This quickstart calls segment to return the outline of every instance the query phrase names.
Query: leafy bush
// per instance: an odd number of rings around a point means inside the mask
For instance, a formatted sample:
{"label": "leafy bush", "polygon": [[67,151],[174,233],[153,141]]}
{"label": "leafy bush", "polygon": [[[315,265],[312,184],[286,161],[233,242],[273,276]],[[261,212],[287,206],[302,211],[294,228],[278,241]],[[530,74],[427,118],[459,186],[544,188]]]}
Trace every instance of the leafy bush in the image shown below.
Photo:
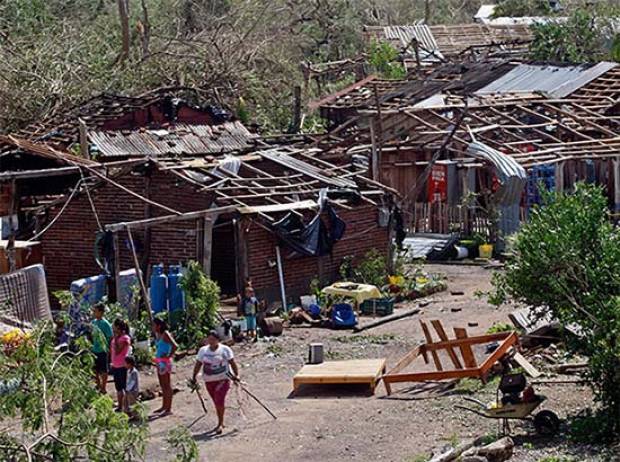
{"label": "leafy bush", "polygon": [[51,323],[43,323],[29,335],[24,335],[16,347],[0,349],[0,376],[4,383],[19,382],[19,387],[8,393],[0,393],[0,420],[16,419],[19,424],[3,430],[1,440],[3,460],[25,461],[29,452],[34,460],[94,460],[103,462],[123,460],[133,460],[143,455],[147,426],[131,426],[125,413],[116,413],[110,397],[100,395],[92,385],[93,356],[89,353],[90,345],[83,337],[76,340],[77,352],[55,352],[55,336]]}
{"label": "leafy bush", "polygon": [[406,72],[402,64],[398,63],[398,51],[387,42],[375,42],[373,41],[370,46],[369,57],[369,62],[376,72],[386,79],[401,79],[405,77]]}
{"label": "leafy bush", "polygon": [[615,33],[615,26],[610,20],[614,13],[606,10],[600,11],[580,8],[571,13],[566,22],[549,22],[532,25],[534,39],[530,47],[530,54],[534,60],[575,63],[594,62],[606,59],[613,59],[617,51],[613,45]]}
{"label": "leafy bush", "polygon": [[364,258],[358,265],[354,266],[351,257],[345,258],[339,269],[340,275],[343,279],[353,282],[365,284],[370,284],[381,288],[387,281],[388,273],[388,265],[387,258],[376,249],[372,249],[365,254]]}
{"label": "leafy bush", "polygon": [[495,301],[504,301],[508,296],[519,302],[549,311],[564,325],[578,325],[582,335],[567,337],[569,349],[588,357],[588,376],[598,405],[599,424],[590,428],[600,437],[618,436],[620,430],[620,297],[620,230],[611,224],[606,198],[601,188],[584,184],[577,184],[573,195],[544,193],[542,206],[533,208],[529,221],[516,236],[513,259],[506,263],[505,273],[498,273],[494,279]]}
{"label": "leafy bush", "polygon": [[169,431],[166,441],[176,453],[175,455],[174,462],[195,462],[199,460],[199,450],[196,442],[187,428],[183,426],[180,426]]}
{"label": "leafy bush", "polygon": [[549,4],[549,0],[505,0],[498,3],[492,15],[493,18],[504,17],[516,17],[539,16],[550,16],[553,12]]}
{"label": "leafy bush", "polygon": [[497,333],[515,331],[514,327],[511,324],[499,322],[498,323],[494,323],[489,329],[488,328],[486,334],[493,334]]}
{"label": "leafy bush", "polygon": [[197,346],[217,324],[217,311],[219,304],[220,289],[216,282],[207,277],[197,262],[193,261],[188,264],[187,269],[180,283],[186,297],[186,304],[185,317],[181,325],[175,327],[175,338],[184,348]]}

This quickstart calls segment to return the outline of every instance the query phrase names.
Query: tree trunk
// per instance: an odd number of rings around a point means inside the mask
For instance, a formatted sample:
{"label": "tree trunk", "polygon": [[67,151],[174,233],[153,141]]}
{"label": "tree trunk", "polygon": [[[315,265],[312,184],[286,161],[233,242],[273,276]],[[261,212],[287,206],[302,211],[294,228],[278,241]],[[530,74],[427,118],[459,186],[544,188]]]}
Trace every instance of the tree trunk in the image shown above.
{"label": "tree trunk", "polygon": [[128,0],[117,0],[118,7],[119,13],[119,18],[121,23],[122,39],[121,52],[119,56],[118,62],[122,62],[127,59],[129,55],[130,45],[129,18],[129,7]]}

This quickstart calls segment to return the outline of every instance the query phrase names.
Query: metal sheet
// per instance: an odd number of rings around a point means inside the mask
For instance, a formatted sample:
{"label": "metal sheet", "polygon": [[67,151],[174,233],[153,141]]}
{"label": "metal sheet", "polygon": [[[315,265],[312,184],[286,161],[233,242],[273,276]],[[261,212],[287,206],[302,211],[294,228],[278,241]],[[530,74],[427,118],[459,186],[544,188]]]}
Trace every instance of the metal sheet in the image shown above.
{"label": "metal sheet", "polygon": [[617,63],[602,62],[595,65],[561,66],[521,64],[503,76],[474,93],[480,96],[492,94],[523,93],[529,93],[538,92],[547,94],[551,97],[562,98],[567,96],[617,66]]}
{"label": "metal sheet", "polygon": [[237,121],[214,125],[200,125],[178,124],[156,129],[116,130],[95,130],[89,131],[88,136],[91,143],[96,146],[103,157],[119,157],[147,156],[160,157],[174,155],[194,155],[215,154],[243,150],[251,147],[252,141],[256,136],[248,131],[246,127]]}
{"label": "metal sheet", "polygon": [[414,25],[410,26],[388,26],[384,27],[384,32],[385,38],[389,40],[400,41],[403,48],[411,50],[413,40],[417,41],[421,47],[420,54],[420,59],[428,61],[438,61],[443,58],[436,41],[430,29],[427,25]]}

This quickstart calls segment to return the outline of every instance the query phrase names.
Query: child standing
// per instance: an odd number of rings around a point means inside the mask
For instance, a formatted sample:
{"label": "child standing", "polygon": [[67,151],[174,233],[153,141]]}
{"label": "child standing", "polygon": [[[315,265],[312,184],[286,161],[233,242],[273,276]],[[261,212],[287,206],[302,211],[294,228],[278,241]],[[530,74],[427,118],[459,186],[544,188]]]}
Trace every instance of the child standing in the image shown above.
{"label": "child standing", "polygon": [[132,355],[125,358],[125,367],[127,371],[127,377],[125,391],[125,400],[124,398],[125,412],[132,418],[136,418],[136,413],[132,408],[137,402],[139,391],[139,374],[136,365],[135,359]]}
{"label": "child standing", "polygon": [[250,286],[245,287],[245,296],[242,301],[243,313],[245,318],[246,324],[246,331],[249,338],[256,338],[256,315],[258,308],[258,300],[256,299],[254,289]]}
{"label": "child standing", "polygon": [[157,368],[158,378],[162,392],[162,407],[153,412],[157,413],[161,412],[161,417],[172,414],[171,408],[173,397],[173,391],[171,383],[172,361],[174,354],[178,347],[172,335],[168,330],[167,324],[163,319],[156,318],[153,322],[153,328],[156,338],[156,351],[154,363]]}
{"label": "child standing", "polygon": [[124,400],[127,377],[127,370],[125,366],[125,359],[129,354],[131,344],[131,340],[128,334],[129,330],[127,323],[121,319],[115,319],[113,326],[113,337],[110,343],[111,370],[114,380],[118,403],[117,410],[120,411],[124,410]]}
{"label": "child standing", "polygon": [[101,303],[94,306],[93,313],[95,319],[91,322],[92,328],[92,348],[91,350],[95,357],[95,376],[97,389],[103,394],[106,394],[106,389],[108,374],[109,361],[108,354],[110,342],[113,335],[111,324],[104,318],[105,310],[105,305]]}

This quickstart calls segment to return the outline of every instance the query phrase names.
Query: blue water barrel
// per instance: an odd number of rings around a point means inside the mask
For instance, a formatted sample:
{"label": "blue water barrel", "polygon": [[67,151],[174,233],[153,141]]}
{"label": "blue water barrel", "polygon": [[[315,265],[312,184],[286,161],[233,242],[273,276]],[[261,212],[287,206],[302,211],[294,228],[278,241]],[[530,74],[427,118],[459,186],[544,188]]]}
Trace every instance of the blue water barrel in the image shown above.
{"label": "blue water barrel", "polygon": [[185,310],[185,300],[184,293],[179,283],[183,276],[180,265],[170,265],[168,272],[168,305],[170,311]]}
{"label": "blue water barrel", "polygon": [[167,287],[168,279],[164,271],[163,263],[159,265],[153,265],[151,274],[149,294],[151,299],[151,305],[154,313],[158,313],[167,310]]}
{"label": "blue water barrel", "polygon": [[75,297],[79,304],[83,304],[92,305],[100,301],[106,294],[106,275],[97,275],[73,281],[70,286],[70,291]]}

